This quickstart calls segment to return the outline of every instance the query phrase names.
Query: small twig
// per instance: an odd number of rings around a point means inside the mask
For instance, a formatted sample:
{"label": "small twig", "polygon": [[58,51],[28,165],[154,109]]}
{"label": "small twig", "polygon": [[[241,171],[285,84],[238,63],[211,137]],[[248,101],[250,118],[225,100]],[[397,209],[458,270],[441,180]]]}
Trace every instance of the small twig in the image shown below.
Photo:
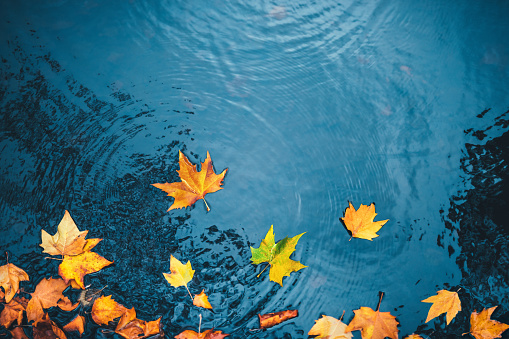
{"label": "small twig", "polygon": [[6,250],[5,254],[6,252],[6,261],[8,265],[9,263],[9,254]]}
{"label": "small twig", "polygon": [[62,261],[65,259],[58,258],[46,257],[43,259],[48,259]]}
{"label": "small twig", "polygon": [[257,275],[257,278],[261,277],[260,276],[267,268],[268,266],[269,268],[270,264],[267,264],[265,268]]}
{"label": "small twig", "polygon": [[455,292],[458,293],[462,288],[461,287]]}
{"label": "small twig", "polygon": [[353,237],[353,235],[352,235],[349,240],[350,242]]}
{"label": "small twig", "polygon": [[380,298],[376,309],[377,313],[379,310],[379,309],[383,295],[384,295],[384,292],[381,292]]}

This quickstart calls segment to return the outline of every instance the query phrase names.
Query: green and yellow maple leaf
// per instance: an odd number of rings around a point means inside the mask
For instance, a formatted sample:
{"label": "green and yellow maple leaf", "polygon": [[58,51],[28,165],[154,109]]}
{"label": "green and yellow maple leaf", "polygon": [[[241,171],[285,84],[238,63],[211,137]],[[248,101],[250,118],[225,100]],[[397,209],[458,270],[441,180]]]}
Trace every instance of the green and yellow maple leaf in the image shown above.
{"label": "green and yellow maple leaf", "polygon": [[290,259],[291,254],[295,251],[295,248],[300,238],[305,232],[290,238],[286,237],[275,244],[273,225],[272,225],[265,237],[262,241],[259,248],[256,249],[251,247],[252,256],[251,261],[255,264],[266,262],[270,264],[270,271],[269,276],[270,280],[276,282],[282,286],[283,286],[282,280],[284,276],[290,276],[290,272],[296,272],[303,268],[307,267],[299,262]]}

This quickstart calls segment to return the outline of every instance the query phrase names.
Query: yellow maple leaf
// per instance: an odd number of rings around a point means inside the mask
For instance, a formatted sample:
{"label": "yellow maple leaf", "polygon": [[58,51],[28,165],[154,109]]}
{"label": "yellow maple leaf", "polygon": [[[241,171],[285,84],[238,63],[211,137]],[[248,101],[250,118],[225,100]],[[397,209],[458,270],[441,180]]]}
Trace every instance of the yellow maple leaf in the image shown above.
{"label": "yellow maple leaf", "polygon": [[345,216],[341,219],[344,223],[346,227],[351,233],[353,237],[359,238],[366,239],[371,241],[374,238],[379,236],[376,232],[389,220],[384,220],[375,222],[373,221],[376,215],[375,210],[375,206],[373,203],[369,206],[361,204],[358,210],[355,209],[351,202],[349,202],[349,207],[345,211]]}
{"label": "yellow maple leaf", "polygon": [[509,325],[495,320],[490,319],[492,314],[498,306],[493,307],[488,309],[484,309],[478,314],[475,310],[471,315],[470,323],[471,325],[469,333],[473,335],[476,339],[487,339],[500,338],[502,333],[509,328]]}
{"label": "yellow maple leaf", "polygon": [[314,335],[318,339],[349,339],[353,337],[352,332],[345,332],[347,325],[342,322],[342,321],[330,316],[323,315],[320,319],[316,320],[315,323],[308,333],[308,335]]}
{"label": "yellow maple leaf", "polygon": [[204,293],[204,290],[202,290],[202,292],[194,297],[193,301],[193,305],[204,308],[211,309],[213,308],[208,300],[208,296]]}
{"label": "yellow maple leaf", "polygon": [[18,267],[11,263],[9,263],[0,267],[0,286],[4,288],[5,294],[5,302],[9,303],[17,292],[19,288],[19,281],[28,281],[29,277],[27,273],[22,269]]}
{"label": "yellow maple leaf", "polygon": [[199,173],[196,168],[180,150],[179,152],[179,163],[180,169],[177,171],[182,181],[171,183],[156,183],[152,185],[166,192],[170,196],[174,197],[174,201],[168,210],[184,208],[192,205],[198,200],[203,199],[206,205],[207,211],[211,211],[204,197],[207,193],[212,193],[222,189],[222,181],[228,169],[225,169],[220,175],[215,174],[209,153],[207,150],[207,157],[201,166]]}
{"label": "yellow maple leaf", "polygon": [[88,251],[81,254],[74,256],[65,255],[63,260],[58,269],[60,275],[66,283],[70,283],[73,279],[80,289],[85,289],[84,280],[84,276],[91,273],[97,272],[103,268],[114,263],[94,252]]}
{"label": "yellow maple leaf", "polygon": [[426,298],[421,302],[433,303],[428,313],[427,318],[425,322],[427,322],[443,313],[447,312],[446,317],[447,326],[449,324],[459,311],[461,311],[461,303],[457,292],[452,292],[445,290],[441,290],[437,292],[437,295]]}
{"label": "yellow maple leaf", "polygon": [[43,252],[52,255],[77,255],[83,252],[83,248],[88,241],[84,239],[89,231],[79,231],[79,230],[67,210],[66,209],[64,216],[58,225],[57,232],[54,236],[52,236],[44,230],[41,231],[42,243],[39,245],[44,248]]}
{"label": "yellow maple leaf", "polygon": [[110,296],[102,296],[95,300],[91,312],[93,321],[100,325],[107,325],[111,321],[122,316],[128,309],[111,298],[111,294]]}
{"label": "yellow maple leaf", "polygon": [[194,270],[192,269],[190,261],[187,262],[186,265],[183,264],[171,254],[170,263],[170,269],[171,273],[163,273],[163,275],[170,284],[176,288],[181,286],[185,286],[192,300],[193,298],[186,284],[191,281],[194,275]]}

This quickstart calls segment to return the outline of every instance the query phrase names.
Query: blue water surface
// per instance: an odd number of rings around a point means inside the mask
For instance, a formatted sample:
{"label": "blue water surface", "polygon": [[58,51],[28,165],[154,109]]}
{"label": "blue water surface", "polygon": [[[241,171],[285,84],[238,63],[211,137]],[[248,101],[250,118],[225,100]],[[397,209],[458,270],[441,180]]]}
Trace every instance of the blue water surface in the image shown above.
{"label": "blue water surface", "polygon": [[[42,228],[52,235],[67,209],[81,230],[89,230],[89,238],[105,238],[95,249],[116,264],[86,278],[86,282],[119,302],[135,309],[139,318],[150,321],[160,317],[167,337],[171,338],[186,329],[197,330],[201,313],[203,330],[214,327],[236,338],[303,338],[322,314],[352,320],[356,308],[377,306],[379,291],[385,292],[380,309],[397,316],[401,338],[414,332],[433,338],[456,338],[469,331],[470,312],[498,305],[494,318],[509,323],[509,225],[504,217],[509,207],[508,164],[509,1],[338,1],[199,1],[64,1],[1,1],[0,21],[0,156],[0,248],[9,254],[9,261],[26,270],[31,279],[22,286],[30,293],[43,277],[57,276],[58,262],[46,260],[40,246]],[[179,149],[196,164],[204,160],[209,150],[217,173],[228,167],[223,190],[207,195],[210,213],[201,200],[190,208],[166,212],[173,200],[151,183],[180,181],[177,174]],[[257,278],[264,265],[251,265],[250,245],[257,248],[272,224],[277,240],[305,232],[293,257],[308,267],[284,279],[283,288],[270,280],[266,272]],[[376,203],[377,220],[390,219],[373,241],[352,238],[340,221],[350,200],[355,205]],[[188,288],[196,295],[205,288],[214,312],[193,307],[185,289],[172,287],[164,279],[171,255],[184,262],[190,260],[196,273]],[[430,304],[420,302],[442,288],[459,292],[464,309],[448,327],[443,316],[424,324]],[[249,331],[259,327],[257,315],[296,308],[300,316],[266,331]],[[115,337],[89,322],[84,337]],[[64,325],[74,315],[56,314],[58,325]]]}

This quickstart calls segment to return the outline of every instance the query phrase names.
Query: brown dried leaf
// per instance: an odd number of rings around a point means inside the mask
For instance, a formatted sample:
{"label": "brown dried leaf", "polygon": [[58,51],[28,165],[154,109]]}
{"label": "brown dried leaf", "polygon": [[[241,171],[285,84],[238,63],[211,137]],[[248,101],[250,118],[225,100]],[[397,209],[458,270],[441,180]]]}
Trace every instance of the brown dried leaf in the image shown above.
{"label": "brown dried leaf", "polygon": [[23,270],[11,263],[9,263],[0,267],[0,286],[4,288],[5,294],[5,302],[10,302],[19,289],[19,281],[28,281],[29,277],[27,273]]}
{"label": "brown dried leaf", "polygon": [[23,318],[23,313],[25,310],[28,300],[22,297],[14,297],[10,302],[6,304],[0,315],[0,325],[5,326],[3,327],[9,328],[13,322],[17,320],[17,324],[21,326]]}
{"label": "brown dried leaf", "polygon": [[298,310],[287,310],[283,311],[265,314],[262,315],[258,314],[259,319],[260,323],[260,328],[266,329],[272,327],[290,319],[294,318],[298,316]]}

